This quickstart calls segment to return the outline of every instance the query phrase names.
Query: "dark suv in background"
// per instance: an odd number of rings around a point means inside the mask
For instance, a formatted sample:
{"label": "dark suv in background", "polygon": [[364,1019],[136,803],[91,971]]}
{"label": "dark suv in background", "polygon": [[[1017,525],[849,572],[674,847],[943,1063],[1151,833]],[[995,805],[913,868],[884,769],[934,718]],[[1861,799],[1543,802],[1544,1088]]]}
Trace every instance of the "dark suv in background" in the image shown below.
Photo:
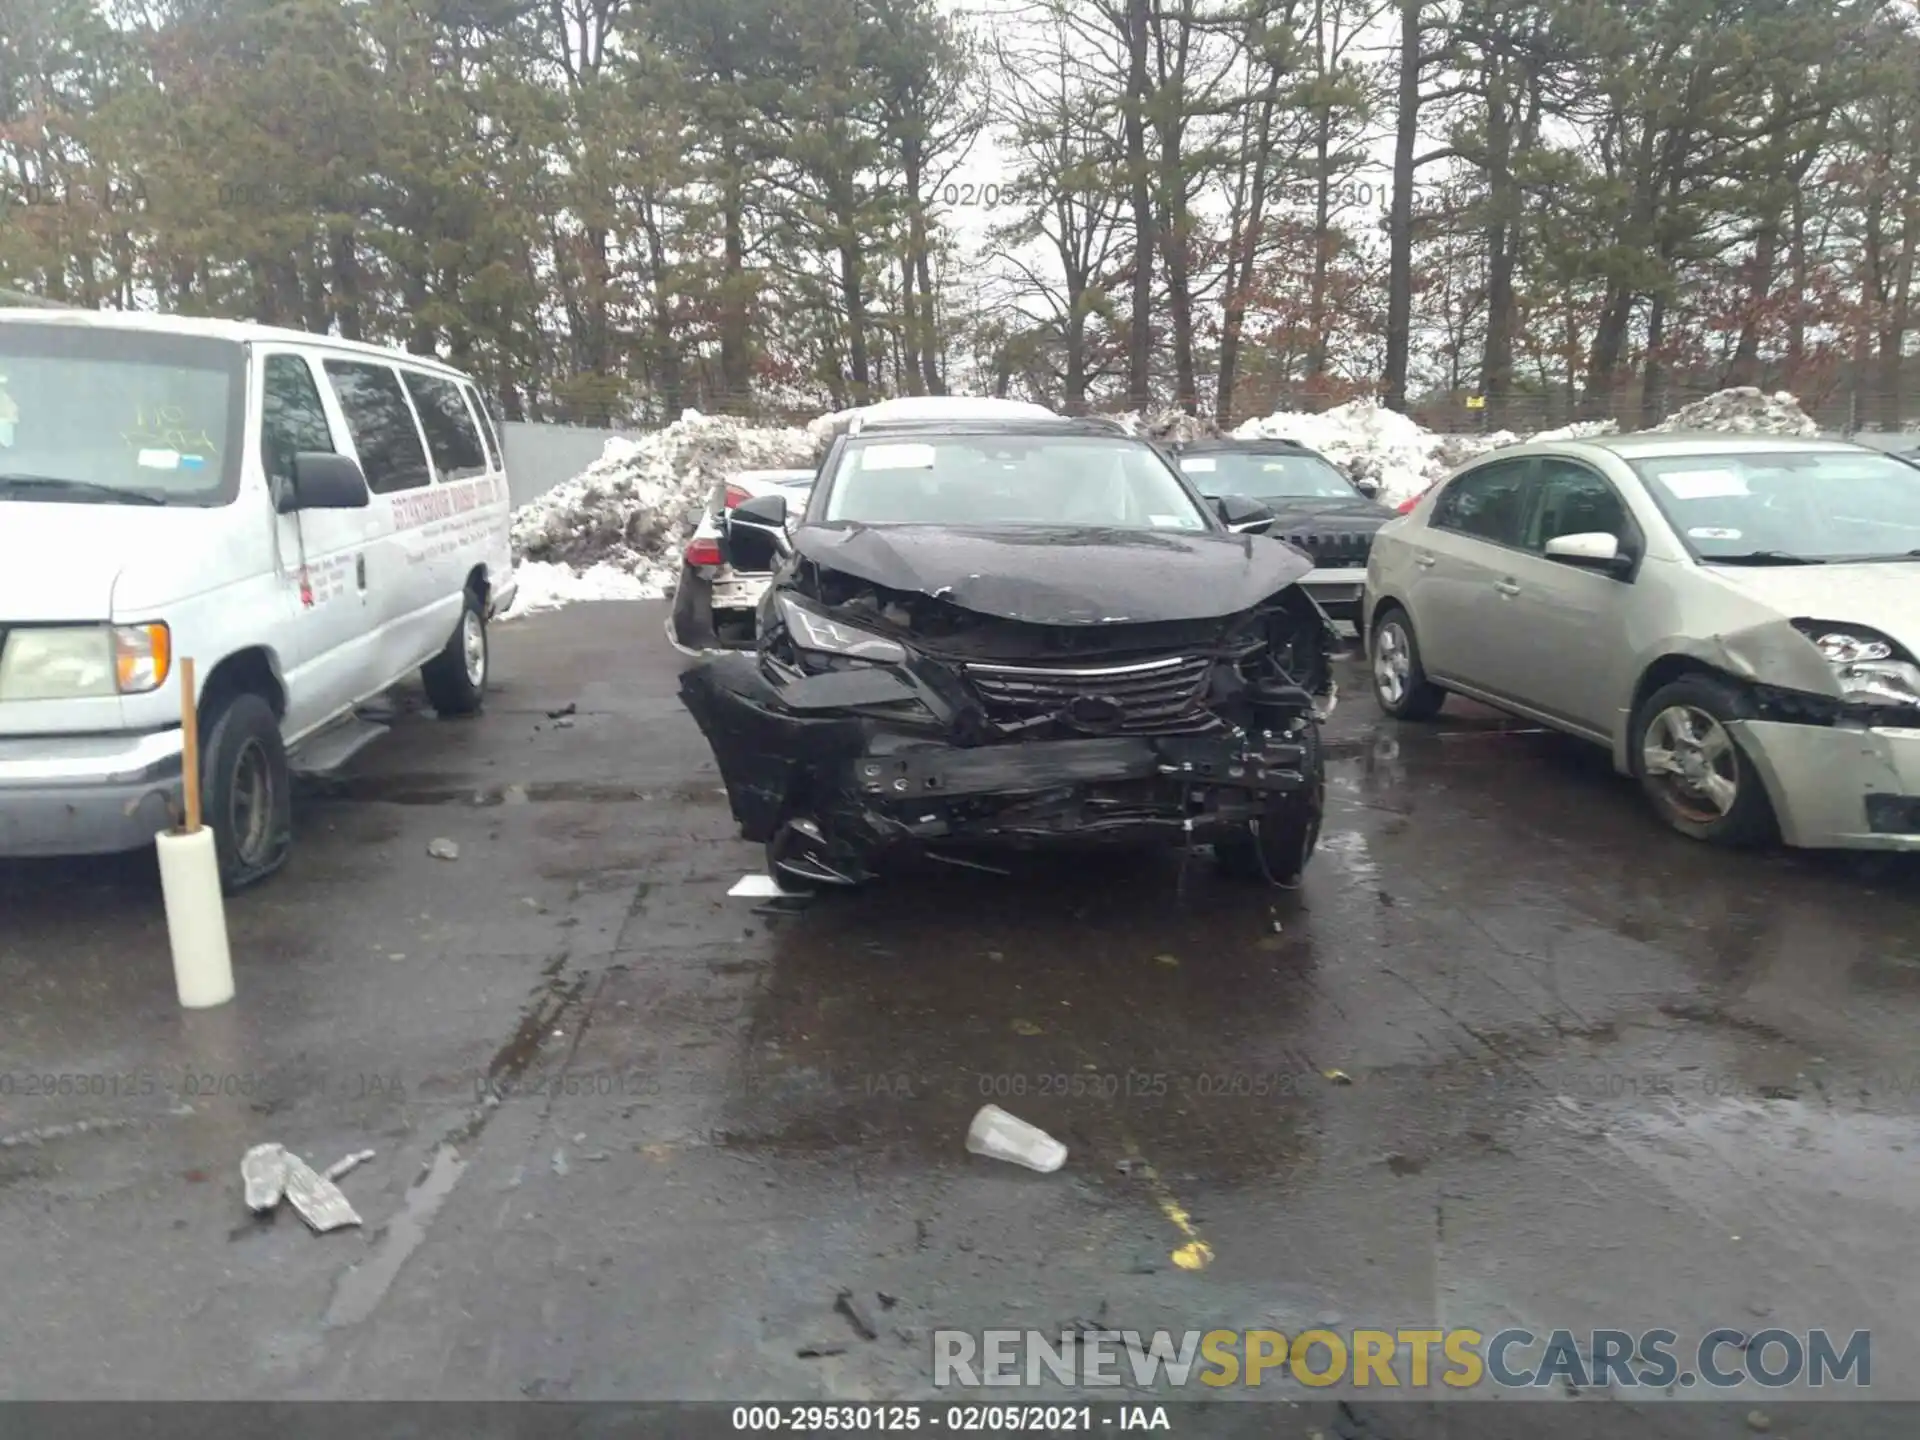
{"label": "dark suv in background", "polygon": [[1361,594],[1374,535],[1396,512],[1378,500],[1379,487],[1372,481],[1354,481],[1321,454],[1291,440],[1218,438],[1171,443],[1169,447],[1186,477],[1207,497],[1241,496],[1259,503],[1276,517],[1266,533],[1303,550],[1315,567],[1300,584],[1332,618],[1358,625]]}

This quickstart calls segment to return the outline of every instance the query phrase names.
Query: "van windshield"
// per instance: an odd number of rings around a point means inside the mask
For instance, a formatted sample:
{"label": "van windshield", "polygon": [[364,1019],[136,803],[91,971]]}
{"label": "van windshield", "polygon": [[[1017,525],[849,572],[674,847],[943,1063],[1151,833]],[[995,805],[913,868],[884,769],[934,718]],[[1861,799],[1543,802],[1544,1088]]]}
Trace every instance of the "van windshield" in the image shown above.
{"label": "van windshield", "polygon": [[0,502],[107,503],[201,506],[227,503],[237,494],[244,418],[244,351],[236,342],[131,329],[11,320],[0,324]]}

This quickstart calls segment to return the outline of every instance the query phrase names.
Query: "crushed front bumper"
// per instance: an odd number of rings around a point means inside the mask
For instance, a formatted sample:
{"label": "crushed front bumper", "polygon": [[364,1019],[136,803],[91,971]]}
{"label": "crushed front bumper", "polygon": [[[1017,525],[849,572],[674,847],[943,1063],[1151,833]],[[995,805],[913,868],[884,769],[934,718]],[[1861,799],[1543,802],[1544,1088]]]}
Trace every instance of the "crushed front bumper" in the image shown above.
{"label": "crushed front bumper", "polygon": [[155,835],[176,823],[181,799],[181,736],[178,729],[139,735],[0,738],[0,855],[11,858],[103,854],[133,850],[151,844]]}
{"label": "crushed front bumper", "polygon": [[1314,784],[1318,750],[1303,742],[1296,727],[1314,724],[1309,696],[1289,711],[1269,710],[1264,725],[1181,735],[1125,735],[956,743],[930,708],[904,720],[906,709],[936,698],[890,671],[846,671],[774,686],[753,655],[717,655],[681,674],[681,697],[711,744],[744,839],[766,843],[797,819],[817,835],[833,870],[863,879],[889,855],[976,847],[1023,849],[1138,844],[1240,830],[1266,809],[1272,796],[1304,792]]}
{"label": "crushed front bumper", "polygon": [[1765,782],[1785,843],[1796,847],[1920,852],[1920,728],[1871,727],[1747,720],[1730,725]]}

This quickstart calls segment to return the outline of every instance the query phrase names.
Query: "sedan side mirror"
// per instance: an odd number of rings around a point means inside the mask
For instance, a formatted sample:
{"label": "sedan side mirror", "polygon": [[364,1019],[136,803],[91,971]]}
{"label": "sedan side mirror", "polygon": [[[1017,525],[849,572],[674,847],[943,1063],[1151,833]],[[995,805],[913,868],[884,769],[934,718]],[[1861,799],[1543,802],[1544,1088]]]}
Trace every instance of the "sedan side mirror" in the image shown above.
{"label": "sedan side mirror", "polygon": [[1216,513],[1231,533],[1263,533],[1274,523],[1275,515],[1267,506],[1243,496],[1225,495],[1216,498],[1214,502]]}
{"label": "sedan side mirror", "polygon": [[1622,551],[1617,535],[1604,532],[1590,532],[1557,536],[1547,541],[1543,551],[1547,558],[1576,567],[1591,569],[1622,576],[1632,568],[1634,557]]}
{"label": "sedan side mirror", "polygon": [[748,573],[760,573],[772,571],[781,557],[790,551],[786,528],[788,508],[786,495],[776,492],[755,497],[723,513],[721,548],[724,560],[736,570]]}
{"label": "sedan side mirror", "polygon": [[276,500],[277,513],[287,514],[299,511],[366,508],[370,503],[370,492],[361,468],[354,459],[330,452],[299,452],[292,457],[292,484],[282,486]]}

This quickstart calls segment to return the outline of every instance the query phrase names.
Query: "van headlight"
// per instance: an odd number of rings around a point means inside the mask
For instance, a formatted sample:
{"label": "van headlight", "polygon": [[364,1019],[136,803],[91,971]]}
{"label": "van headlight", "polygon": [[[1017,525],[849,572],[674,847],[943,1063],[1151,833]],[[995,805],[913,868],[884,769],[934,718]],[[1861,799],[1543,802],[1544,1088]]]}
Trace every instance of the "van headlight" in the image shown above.
{"label": "van headlight", "polygon": [[170,632],[166,625],[26,627],[9,629],[0,656],[0,701],[59,700],[146,693],[163,686],[171,669]]}
{"label": "van headlight", "polygon": [[1851,701],[1900,706],[1920,705],[1920,670],[1900,645],[1878,632],[1862,626],[1802,619],[1793,621],[1795,628],[1808,638],[1832,667],[1843,697]]}

